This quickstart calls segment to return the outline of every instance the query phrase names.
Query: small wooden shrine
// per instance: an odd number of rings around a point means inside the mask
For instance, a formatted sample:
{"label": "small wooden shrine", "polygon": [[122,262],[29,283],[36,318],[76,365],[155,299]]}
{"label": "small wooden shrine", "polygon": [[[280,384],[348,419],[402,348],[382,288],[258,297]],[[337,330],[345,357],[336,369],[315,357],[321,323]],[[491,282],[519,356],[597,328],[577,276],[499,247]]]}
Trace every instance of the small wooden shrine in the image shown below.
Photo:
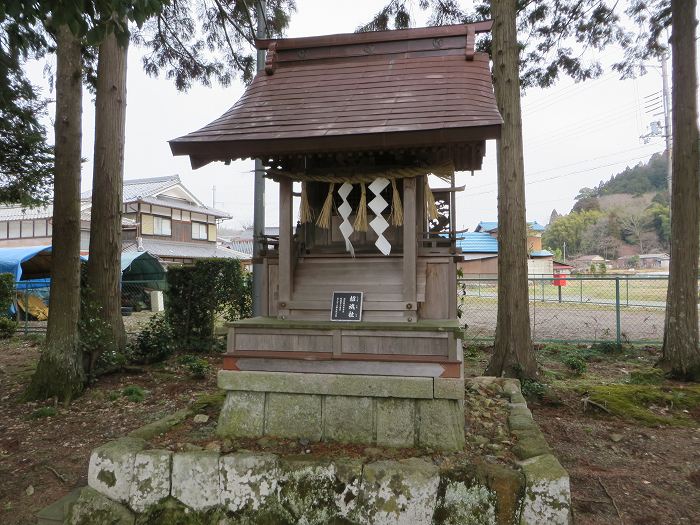
{"label": "small wooden shrine", "polygon": [[464,188],[456,185],[455,171],[480,170],[486,140],[498,138],[502,121],[494,99],[488,56],[475,51],[475,34],[490,30],[490,21],[473,24],[393,31],[256,41],[257,48],[267,50],[266,65],[231,109],[206,127],[170,142],[174,155],[189,155],[194,168],[213,162],[260,157],[269,178],[279,183],[279,236],[258,239],[264,246],[263,316],[234,323],[229,328],[228,349],[218,384],[229,392],[219,423],[220,434],[235,436],[262,435],[452,449],[463,444],[463,368],[459,325],[457,320],[455,194]]}

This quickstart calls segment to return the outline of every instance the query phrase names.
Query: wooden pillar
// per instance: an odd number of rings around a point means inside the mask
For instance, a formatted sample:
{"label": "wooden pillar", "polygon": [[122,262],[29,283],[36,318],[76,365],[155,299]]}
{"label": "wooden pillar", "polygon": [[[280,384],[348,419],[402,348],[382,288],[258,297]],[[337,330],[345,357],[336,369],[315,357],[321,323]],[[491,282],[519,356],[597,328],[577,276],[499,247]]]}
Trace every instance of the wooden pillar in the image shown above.
{"label": "wooden pillar", "polygon": [[278,250],[279,256],[278,283],[278,318],[284,319],[289,317],[289,305],[292,293],[292,184],[292,180],[286,177],[281,177],[280,183],[279,204],[279,246]]}
{"label": "wooden pillar", "polygon": [[403,225],[403,286],[404,300],[406,311],[405,317],[408,322],[417,322],[417,291],[416,266],[417,258],[416,249],[417,245],[416,228],[416,178],[411,177],[403,179],[403,208],[404,212]]}

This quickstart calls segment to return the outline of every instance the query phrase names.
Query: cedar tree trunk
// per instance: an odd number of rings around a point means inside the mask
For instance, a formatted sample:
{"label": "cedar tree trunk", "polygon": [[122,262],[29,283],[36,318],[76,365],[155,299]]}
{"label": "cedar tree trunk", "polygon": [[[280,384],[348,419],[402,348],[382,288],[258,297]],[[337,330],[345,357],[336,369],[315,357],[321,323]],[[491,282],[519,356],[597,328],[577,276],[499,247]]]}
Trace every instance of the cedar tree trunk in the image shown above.
{"label": "cedar tree trunk", "polygon": [[55,125],[55,169],[53,215],[53,240],[49,313],[46,341],[36,370],[26,394],[27,399],[42,399],[54,397],[67,403],[83,391],[84,385],[82,358],[78,343],[78,329],[80,306],[80,202],[82,87],[81,48],[80,43],[67,26],[58,27],[56,38],[57,52],[56,108]]}
{"label": "cedar tree trunk", "polygon": [[683,380],[700,380],[700,351],[698,347],[698,263],[700,224],[700,189],[697,111],[697,84],[695,36],[696,22],[695,16],[696,0],[672,0],[672,126],[673,132],[671,209],[672,213],[670,262],[663,350],[659,366],[668,372],[671,377]]}
{"label": "cedar tree trunk", "polygon": [[491,0],[491,11],[494,21],[492,33],[492,52],[495,95],[500,112],[504,120],[497,149],[498,177],[498,237],[499,245],[498,268],[498,308],[494,352],[486,371],[487,375],[533,378],[537,377],[537,366],[531,339],[529,312],[527,263],[527,230],[525,206],[524,167],[519,73],[519,53],[516,24],[516,0]]}
{"label": "cedar tree trunk", "polygon": [[[95,133],[90,245],[87,269],[87,282],[91,299],[99,309],[96,313],[110,328],[111,338],[105,344],[114,343],[121,351],[127,342],[121,312],[121,295],[120,288],[121,274],[120,259],[122,247],[121,232],[126,106],[126,87],[128,40],[121,44],[113,31],[107,34],[99,48],[96,93]],[[90,370],[97,355],[92,355],[89,361]]]}

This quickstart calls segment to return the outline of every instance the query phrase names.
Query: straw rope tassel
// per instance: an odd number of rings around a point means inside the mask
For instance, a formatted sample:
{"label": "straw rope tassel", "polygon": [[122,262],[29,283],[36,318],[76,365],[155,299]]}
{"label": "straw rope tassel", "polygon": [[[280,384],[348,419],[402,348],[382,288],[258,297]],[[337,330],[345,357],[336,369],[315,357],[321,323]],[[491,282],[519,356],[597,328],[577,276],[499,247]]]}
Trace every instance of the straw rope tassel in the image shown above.
{"label": "straw rope tassel", "polygon": [[308,199],[308,195],[307,182],[302,180],[301,187],[300,217],[300,222],[304,224],[313,222],[313,210],[310,206]]}
{"label": "straw rope tassel", "polygon": [[437,219],[439,215],[434,196],[430,187],[428,178],[426,175],[425,180],[425,197],[427,209],[427,214],[430,221]]}
{"label": "straw rope tassel", "polygon": [[320,228],[329,229],[331,224],[331,216],[333,200],[333,194],[335,183],[330,183],[327,196],[324,203],[323,207],[319,216],[316,223]]}
{"label": "straw rope tassel", "polygon": [[356,213],[356,217],[353,226],[356,231],[365,232],[368,230],[367,210],[366,187],[365,183],[363,181],[360,185],[361,191],[361,195],[359,205]]}
{"label": "straw rope tassel", "polygon": [[390,217],[391,219],[391,224],[395,226],[403,226],[403,209],[400,194],[398,190],[395,177],[391,179],[392,191],[392,204]]}

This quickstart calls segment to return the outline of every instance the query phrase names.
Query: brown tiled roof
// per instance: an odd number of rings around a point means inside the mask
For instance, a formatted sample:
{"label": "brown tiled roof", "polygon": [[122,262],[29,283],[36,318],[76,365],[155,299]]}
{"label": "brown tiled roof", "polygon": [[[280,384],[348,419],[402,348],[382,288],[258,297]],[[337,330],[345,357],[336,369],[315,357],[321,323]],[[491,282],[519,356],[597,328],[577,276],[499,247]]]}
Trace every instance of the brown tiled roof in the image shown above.
{"label": "brown tiled roof", "polygon": [[[194,167],[210,161],[262,156],[341,151],[365,151],[400,148],[426,147],[474,143],[498,136],[502,120],[496,106],[487,54],[469,52],[474,39],[467,37],[468,25],[305,38],[258,42],[259,47],[268,47],[268,73],[261,70],[238,102],[221,117],[199,130],[169,142],[174,155],[190,155]],[[491,24],[473,25],[469,33],[487,30]]]}

